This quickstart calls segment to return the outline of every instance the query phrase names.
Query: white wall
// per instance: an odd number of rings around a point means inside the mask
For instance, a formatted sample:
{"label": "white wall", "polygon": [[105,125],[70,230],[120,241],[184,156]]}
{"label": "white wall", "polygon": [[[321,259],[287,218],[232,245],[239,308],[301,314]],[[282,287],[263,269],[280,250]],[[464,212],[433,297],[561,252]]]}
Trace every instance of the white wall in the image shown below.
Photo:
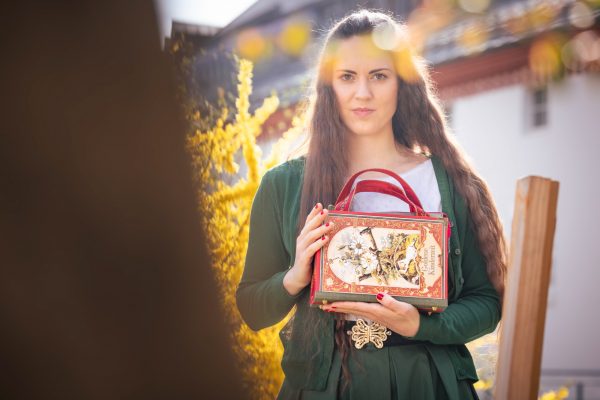
{"label": "white wall", "polygon": [[475,166],[488,182],[495,197],[509,240],[512,218],[516,179],[528,175],[538,175],[560,181],[557,224],[543,354],[542,368],[600,369],[600,345],[595,341],[600,335],[600,317],[597,310],[600,304],[600,164],[598,152],[600,148],[600,74],[582,74],[570,76],[557,83],[550,83],[548,93],[548,123],[545,127],[532,129],[527,125],[528,93],[524,86],[511,86],[455,100],[452,105],[452,125],[459,140],[474,162]]}

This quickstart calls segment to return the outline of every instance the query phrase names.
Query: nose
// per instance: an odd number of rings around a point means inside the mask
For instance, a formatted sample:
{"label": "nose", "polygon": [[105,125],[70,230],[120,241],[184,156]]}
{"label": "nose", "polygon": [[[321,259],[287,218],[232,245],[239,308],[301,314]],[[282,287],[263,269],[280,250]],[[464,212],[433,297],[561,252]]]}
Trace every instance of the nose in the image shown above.
{"label": "nose", "polygon": [[355,95],[356,99],[363,100],[369,99],[372,97],[372,93],[369,86],[369,82],[368,79],[358,79]]}

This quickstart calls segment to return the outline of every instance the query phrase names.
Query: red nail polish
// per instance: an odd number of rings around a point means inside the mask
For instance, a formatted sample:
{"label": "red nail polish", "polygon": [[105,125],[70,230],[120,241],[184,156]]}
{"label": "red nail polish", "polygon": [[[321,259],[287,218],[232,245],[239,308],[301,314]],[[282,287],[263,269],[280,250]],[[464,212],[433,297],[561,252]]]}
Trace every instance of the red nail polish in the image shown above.
{"label": "red nail polish", "polygon": [[315,209],[318,209],[318,202],[315,206]]}
{"label": "red nail polish", "polygon": [[325,236],[322,236],[321,240],[322,238],[323,242],[325,240]]}
{"label": "red nail polish", "polygon": [[378,293],[376,297],[377,299],[377,300],[381,301],[383,299],[384,295],[383,293]]}
{"label": "red nail polish", "polygon": [[330,224],[331,223],[326,223],[325,225],[327,228]]}
{"label": "red nail polish", "polygon": [[324,213],[324,211],[321,211],[320,215],[323,215]]}

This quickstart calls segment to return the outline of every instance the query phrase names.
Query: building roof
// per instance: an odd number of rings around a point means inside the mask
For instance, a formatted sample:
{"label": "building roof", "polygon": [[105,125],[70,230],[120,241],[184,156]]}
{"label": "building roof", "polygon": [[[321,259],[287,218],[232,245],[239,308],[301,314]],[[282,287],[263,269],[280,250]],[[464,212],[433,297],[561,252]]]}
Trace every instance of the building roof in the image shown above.
{"label": "building roof", "polygon": [[[486,52],[503,47],[515,44],[547,32],[570,26],[569,16],[565,9],[574,4],[575,0],[539,0],[535,1],[520,1],[505,4],[492,9],[484,15],[465,14],[449,25],[433,33],[428,38],[424,50],[424,57],[431,63],[435,65],[440,64],[475,54]],[[465,46],[461,44],[461,39],[469,30],[473,30],[475,34],[483,35],[485,39],[473,46]]]}
{"label": "building roof", "polygon": [[172,21],[172,33],[184,33],[190,35],[211,37],[217,34],[221,29],[219,27],[206,24],[200,24],[178,21]]}
{"label": "building roof", "polygon": [[265,19],[274,19],[288,14],[301,9],[313,3],[323,2],[323,0],[296,0],[292,1],[270,0],[258,0],[245,11],[228,24],[222,29],[221,35],[225,35],[231,32],[249,25],[254,25]]}

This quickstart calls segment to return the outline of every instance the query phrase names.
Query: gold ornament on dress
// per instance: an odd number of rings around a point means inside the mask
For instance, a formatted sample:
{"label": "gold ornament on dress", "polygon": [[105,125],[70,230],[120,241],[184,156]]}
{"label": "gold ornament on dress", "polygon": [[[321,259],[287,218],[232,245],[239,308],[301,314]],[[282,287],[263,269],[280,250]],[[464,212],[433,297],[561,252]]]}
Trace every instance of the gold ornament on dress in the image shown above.
{"label": "gold ornament on dress", "polygon": [[358,319],[353,327],[351,331],[347,331],[347,334],[351,336],[351,338],[354,342],[355,348],[360,349],[369,342],[373,343],[375,347],[381,349],[383,346],[383,342],[392,334],[386,327],[375,322],[368,323],[362,319]]}

